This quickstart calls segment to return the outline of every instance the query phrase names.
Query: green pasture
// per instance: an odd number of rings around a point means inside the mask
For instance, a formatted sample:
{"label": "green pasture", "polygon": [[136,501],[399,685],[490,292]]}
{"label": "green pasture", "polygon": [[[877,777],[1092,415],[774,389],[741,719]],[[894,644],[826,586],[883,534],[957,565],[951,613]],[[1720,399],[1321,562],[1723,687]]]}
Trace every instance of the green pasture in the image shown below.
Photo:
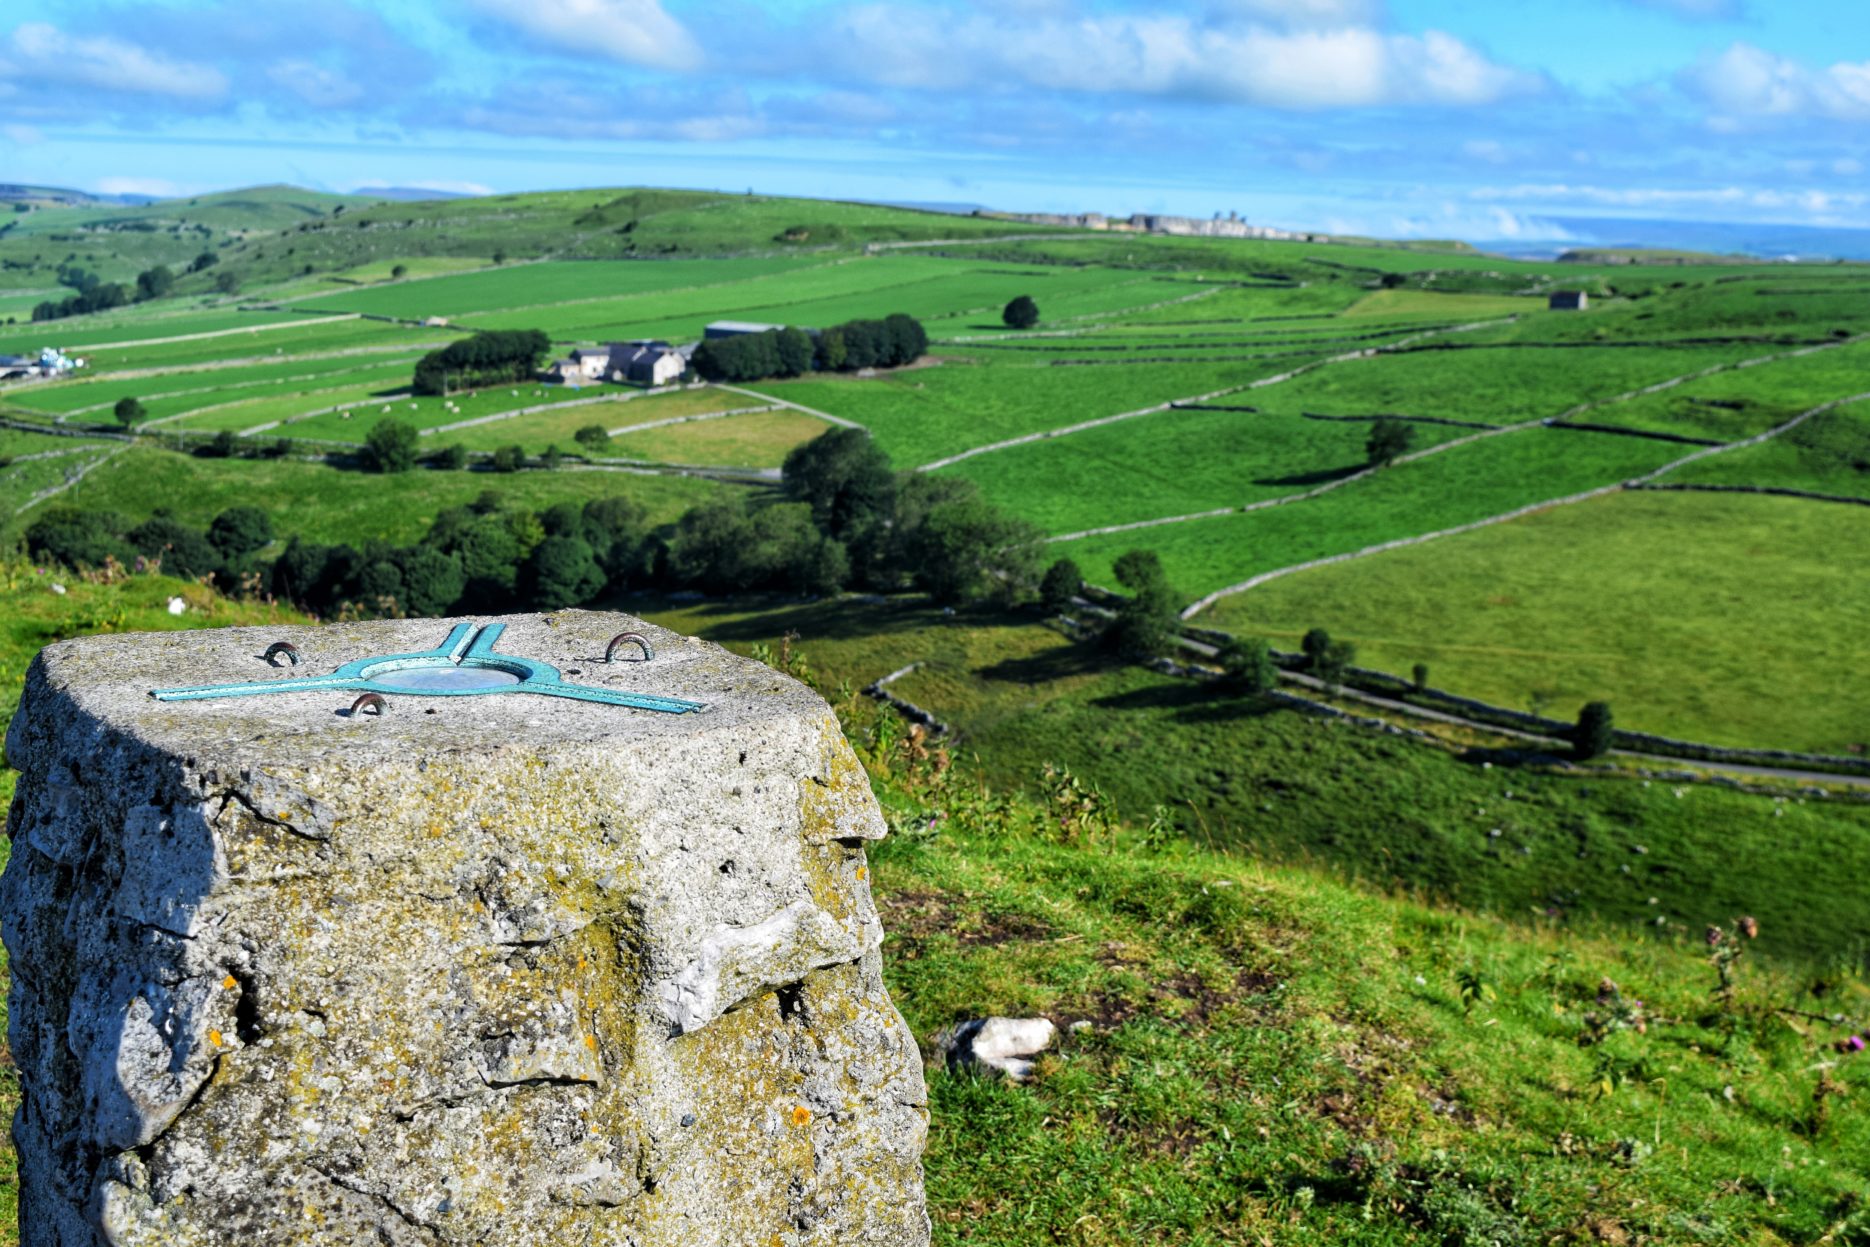
{"label": "green pasture", "polygon": [[457,329],[407,326],[362,319],[351,319],[214,338],[165,343],[157,345],[94,352],[88,357],[94,371],[144,371],[209,368],[256,361],[419,353],[446,345],[464,332]]}
{"label": "green pasture", "polygon": [[1343,311],[1344,318],[1355,319],[1367,317],[1415,317],[1439,320],[1481,320],[1513,315],[1537,314],[1545,309],[1544,299],[1533,297],[1450,293],[1417,289],[1396,288],[1375,291]]}
{"label": "green pasture", "polygon": [[1633,492],[1553,510],[1431,543],[1287,576],[1220,603],[1203,621],[1227,630],[1265,635],[1291,650],[1305,630],[1319,625],[1357,644],[1360,663],[1407,675],[1417,661],[1428,663],[1435,685],[1499,704],[1570,718],[1585,700],[1610,700],[1622,727],[1714,743],[1836,753],[1870,744],[1870,688],[1858,676],[1870,660],[1870,580],[1837,553],[1870,545],[1870,508],[1737,494]]}
{"label": "green pasture", "polygon": [[357,312],[413,319],[435,316],[454,317],[519,309],[540,309],[563,303],[598,300],[739,283],[754,278],[782,275],[825,263],[821,260],[770,257],[757,259],[570,262],[530,263],[403,281],[367,289],[339,292],[296,304],[307,312]]}
{"label": "green pasture", "polygon": [[744,388],[853,420],[868,427],[899,468],[911,467],[973,447],[1238,386],[1287,370],[1304,360],[1283,358],[1216,364],[1185,364],[1172,367],[1093,366],[1081,367],[995,361],[991,366],[958,362],[867,377],[839,376],[755,384]]}
{"label": "green pasture", "polygon": [[384,360],[381,356],[367,355],[330,359],[288,360],[140,376],[115,376],[61,381],[9,393],[6,397],[15,408],[110,423],[115,402],[124,397],[135,397],[155,414],[171,414],[247,397],[356,383],[371,384],[400,377],[405,384],[413,371],[413,358]]}
{"label": "green pasture", "polygon": [[1664,476],[1662,483],[1739,485],[1797,489],[1844,497],[1870,499],[1870,402],[1837,408],[1812,418],[1772,441],[1700,459]]}
{"label": "green pasture", "polygon": [[345,385],[321,384],[338,378],[328,377],[289,387],[282,385],[256,387],[263,393],[227,401],[227,390],[189,408],[187,413],[155,427],[160,430],[220,431],[226,429],[242,434],[266,424],[280,424],[278,436],[295,436],[308,414],[334,408],[375,410],[383,404],[395,402],[408,390],[409,364],[343,373]]}
{"label": "green pasture", "polygon": [[[534,403],[572,402],[576,404],[443,433],[430,434],[430,445],[459,443],[473,450],[491,451],[505,446],[520,445],[532,454],[554,444],[567,453],[584,453],[573,440],[578,429],[596,425],[612,430],[665,419],[731,409],[755,404],[742,396],[703,387],[657,394],[606,386],[589,388],[581,402],[574,391],[548,390],[549,397]],[[626,454],[613,446],[612,454]],[[822,430],[823,422],[812,421]]]}
{"label": "green pasture", "polygon": [[1078,562],[1091,580],[1111,585],[1110,564],[1129,548],[1157,550],[1174,585],[1189,599],[1260,573],[1401,538],[1437,531],[1632,478],[1680,457],[1687,447],[1638,437],[1537,427],[1483,439],[1390,468],[1318,497],[1252,512],[1054,544],[1049,548]]}
{"label": "green pasture", "polygon": [[0,427],[0,457],[13,457],[44,452],[66,451],[76,447],[102,447],[110,443],[88,441],[66,436],[26,431],[13,428]]}
{"label": "green pasture", "polygon": [[[438,510],[466,504],[491,488],[514,506],[542,509],[558,502],[626,495],[643,503],[656,523],[671,520],[722,486],[692,478],[597,470],[526,471],[504,474],[482,470],[450,471],[423,469],[392,476],[295,460],[204,459],[140,445],[117,456],[58,498],[62,504],[141,517],[165,508],[180,521],[203,528],[223,509],[238,505],[264,505],[280,535],[300,534],[311,540],[362,544],[375,540],[404,545],[419,539]],[[0,536],[16,537],[33,518],[31,513],[0,522]]]}
{"label": "green pasture", "polygon": [[[1301,492],[1355,473],[1366,466],[1365,442],[1371,425],[1307,419],[1295,414],[1177,409],[979,456],[940,471],[977,481],[990,498],[1051,534],[1243,505]],[[1414,448],[1423,449],[1473,431],[1445,425],[1414,424]]]}
{"label": "green pasture", "polygon": [[54,346],[73,354],[83,355],[127,342],[163,340],[212,333],[236,338],[238,330],[261,331],[307,319],[290,313],[261,311],[181,310],[181,300],[166,300],[153,305],[33,324],[12,326],[0,330],[0,353],[34,353],[46,346]]}
{"label": "green pasture", "polygon": [[793,411],[783,409],[696,420],[630,432],[614,438],[607,454],[667,463],[771,469],[780,467],[790,450],[827,432],[828,425],[818,419]]}
{"label": "green pasture", "polygon": [[1870,392],[1870,343],[1851,343],[1786,358],[1771,358],[1785,353],[1762,345],[1750,358],[1771,360],[1751,367],[1734,368],[1660,392],[1602,408],[1581,418],[1589,421],[1721,441],[1741,440],[1762,433],[1809,409],[1841,397]]}
{"label": "green pasture", "polygon": [[1276,707],[1217,688],[1126,666],[1098,649],[1039,626],[1036,613],[946,615],[911,598],[883,603],[676,603],[643,595],[618,604],[657,623],[747,652],[793,633],[822,688],[859,687],[914,660],[923,665],[891,688],[955,726],[954,757],[999,788],[1035,791],[1044,765],[1064,766],[1097,786],[1123,817],[1143,824],[1155,808],[1180,835],[1266,860],[1305,864],[1381,889],[1527,920],[1601,926],[1631,940],[1660,929],[1698,936],[1704,924],[1754,912],[1762,923],[1761,949],[1788,958],[1826,961],[1870,952],[1870,806],[1847,802],[1782,800],[1705,785],[1672,785],[1619,775],[1514,767],[1482,745],[1467,753]]}
{"label": "green pasture", "polygon": [[1759,349],[1745,346],[1520,349],[1470,346],[1463,334],[1442,339],[1454,349],[1422,349],[1346,362],[1321,369],[1279,387],[1278,400],[1329,414],[1360,415],[1391,413],[1507,424],[1560,415],[1581,403],[1599,401],[1706,367],[1757,356]]}
{"label": "green pasture", "polygon": [[[898,311],[933,320],[975,311],[989,328],[1000,328],[999,309],[1022,292],[1044,301],[1053,292],[1082,295],[1100,305],[1110,301],[1107,276],[1075,270],[975,264],[916,255],[885,255],[818,264],[798,272],[781,272],[673,289],[514,308],[463,317],[463,323],[475,328],[539,328],[563,340],[598,340],[658,336],[679,341],[698,339],[705,324],[722,318],[820,327],[858,318],[881,318]],[[1150,301],[1150,296],[1127,291],[1115,302]]]}
{"label": "green pasture", "polygon": [[[38,493],[59,485],[75,472],[110,453],[119,446],[114,443],[90,443],[92,448],[84,453],[37,459],[17,459],[0,469],[0,524],[8,523]],[[30,520],[31,511],[25,515]]]}
{"label": "green pasture", "polygon": [[1278,324],[1303,325],[1332,318],[1368,296],[1363,287],[1330,282],[1316,285],[1292,286],[1269,284],[1226,285],[1198,300],[1145,310],[1141,308],[1123,313],[1118,319],[1123,324],[1185,327],[1192,331],[1241,322],[1261,323],[1266,329]]}

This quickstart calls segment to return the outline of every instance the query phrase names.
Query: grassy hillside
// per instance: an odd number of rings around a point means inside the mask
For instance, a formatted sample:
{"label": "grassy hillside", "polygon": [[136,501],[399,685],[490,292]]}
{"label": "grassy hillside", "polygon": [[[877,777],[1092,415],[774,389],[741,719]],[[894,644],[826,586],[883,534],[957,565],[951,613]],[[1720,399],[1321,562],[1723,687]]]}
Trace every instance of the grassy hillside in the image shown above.
{"label": "grassy hillside", "polygon": [[[875,778],[894,832],[872,855],[889,987],[921,1040],[959,1017],[1048,1015],[1067,1036],[1024,1087],[939,1068],[930,1070],[929,1197],[937,1244],[1223,1244],[1857,1243],[1870,1233],[1869,1188],[1855,1159],[1870,1149],[1870,1118],[1850,1108],[1870,1085],[1870,1068],[1834,1045],[1870,1026],[1870,995],[1859,978],[1743,956],[1732,993],[1711,993],[1718,977],[1696,937],[1633,942],[1578,928],[1509,923],[1386,897],[1315,874],[1194,848],[1147,816],[1123,826],[1102,794],[1068,775],[1028,775],[1035,798],[1008,797],[965,778],[866,705],[841,697],[839,709]],[[88,631],[249,623],[282,616],[270,608],[223,602],[188,584],[141,577],[50,592],[47,576],[10,564],[0,578],[0,678],[12,690],[39,643]],[[15,1214],[11,1151],[0,1145],[0,1243],[9,1243]],[[0,1062],[0,1111],[19,1094],[10,1065]],[[179,619],[165,610],[171,594],[190,604]],[[1779,934],[1766,917],[1759,945]]]}
{"label": "grassy hillside", "polygon": [[[1660,733],[1721,743],[1837,753],[1870,745],[1870,692],[1855,675],[1870,663],[1870,583],[1849,564],[1830,556],[1870,537],[1870,512],[1753,495],[1641,493],[1602,499],[1381,556],[1295,574],[1224,602],[1211,616],[1216,627],[1271,636],[1291,650],[1307,628],[1321,626],[1358,644],[1360,663],[1408,675],[1415,662],[1427,662],[1436,682],[1515,709],[1536,702],[1565,717],[1587,700],[1608,699],[1626,720]],[[1696,621],[1718,617],[1727,625],[1710,631]]]}
{"label": "grassy hillside", "polygon": [[1626,771],[1595,773],[1529,762],[1496,739],[1452,730],[1436,743],[1380,733],[1124,665],[1092,645],[1073,643],[1028,615],[954,616],[910,603],[684,604],[645,598],[624,604],[671,628],[697,633],[746,653],[795,633],[827,687],[860,687],[909,663],[921,665],[890,688],[957,728],[956,756],[1000,788],[1028,788],[1047,764],[1065,765],[1100,787],[1127,817],[1141,822],[1158,805],[1167,826],[1192,841],[1497,914],[1611,929],[1635,939],[1659,930],[1692,933],[1735,909],[1754,911],[1768,927],[1762,949],[1791,960],[1849,963],[1870,957],[1870,803],[1756,795],[1710,785],[1659,781]]}

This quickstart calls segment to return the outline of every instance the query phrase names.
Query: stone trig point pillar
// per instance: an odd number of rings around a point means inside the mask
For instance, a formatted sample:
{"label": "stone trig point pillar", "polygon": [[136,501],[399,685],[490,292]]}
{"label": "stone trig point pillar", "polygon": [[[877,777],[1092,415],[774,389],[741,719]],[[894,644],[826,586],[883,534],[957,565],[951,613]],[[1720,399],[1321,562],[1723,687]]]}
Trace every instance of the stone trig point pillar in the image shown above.
{"label": "stone trig point pillar", "polygon": [[[883,989],[864,847],[885,831],[865,778],[824,703],[793,680],[713,646],[610,613],[508,617],[494,642],[481,621],[413,621],[99,637],[49,646],[32,666],[6,749],[20,776],[0,905],[13,974],[10,1038],[25,1094],[16,1125],[25,1247],[272,1247],[285,1244],[528,1247],[920,1247],[928,1238],[920,1162],[928,1116],[917,1046]],[[272,680],[294,691],[157,701],[152,690]],[[614,703],[620,694],[706,707],[681,714]],[[350,708],[375,687],[388,705]]]}

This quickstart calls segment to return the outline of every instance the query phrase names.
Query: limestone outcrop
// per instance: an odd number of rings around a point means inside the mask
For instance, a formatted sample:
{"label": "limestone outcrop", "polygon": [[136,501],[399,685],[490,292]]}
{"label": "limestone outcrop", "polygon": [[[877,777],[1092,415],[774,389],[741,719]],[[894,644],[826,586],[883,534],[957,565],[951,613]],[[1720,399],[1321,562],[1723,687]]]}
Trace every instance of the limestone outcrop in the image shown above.
{"label": "limestone outcrop", "polygon": [[[12,959],[10,1038],[25,1094],[13,1131],[20,1155],[22,1240],[26,1247],[260,1247],[343,1244],[638,1247],[918,1247],[929,1239],[920,1166],[927,1116],[919,1052],[883,987],[864,845],[885,833],[865,777],[821,699],[764,666],[617,614],[509,617],[498,649],[555,664],[567,681],[704,702],[704,713],[673,715],[527,694],[392,697],[383,715],[349,714],[350,693],[314,690],[194,702],[155,702],[150,689],[237,680],[303,680],[363,657],[432,649],[450,620],[97,637],[49,646],[32,666],[6,748],[21,780],[8,822],[13,854],[0,885],[0,929]],[[607,637],[629,627],[649,636],[655,660],[602,662]],[[279,640],[296,645],[304,665],[276,671],[259,657]]]}

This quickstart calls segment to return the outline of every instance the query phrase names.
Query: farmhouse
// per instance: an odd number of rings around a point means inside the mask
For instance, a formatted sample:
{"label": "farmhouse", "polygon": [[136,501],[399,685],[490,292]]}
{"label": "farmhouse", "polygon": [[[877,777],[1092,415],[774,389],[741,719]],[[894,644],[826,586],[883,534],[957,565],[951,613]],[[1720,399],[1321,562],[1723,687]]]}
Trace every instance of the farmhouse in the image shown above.
{"label": "farmhouse", "polygon": [[688,369],[688,361],[681,351],[662,341],[644,340],[610,345],[606,376],[612,381],[657,386],[679,380]]}
{"label": "farmhouse", "polygon": [[593,348],[576,348],[569,354],[569,360],[576,368],[583,379],[595,380],[603,378],[608,370],[612,356],[612,348],[607,345]]}
{"label": "farmhouse", "polygon": [[1556,291],[1551,294],[1549,300],[1549,309],[1554,310],[1587,310],[1589,304],[1588,293],[1581,291]]}

